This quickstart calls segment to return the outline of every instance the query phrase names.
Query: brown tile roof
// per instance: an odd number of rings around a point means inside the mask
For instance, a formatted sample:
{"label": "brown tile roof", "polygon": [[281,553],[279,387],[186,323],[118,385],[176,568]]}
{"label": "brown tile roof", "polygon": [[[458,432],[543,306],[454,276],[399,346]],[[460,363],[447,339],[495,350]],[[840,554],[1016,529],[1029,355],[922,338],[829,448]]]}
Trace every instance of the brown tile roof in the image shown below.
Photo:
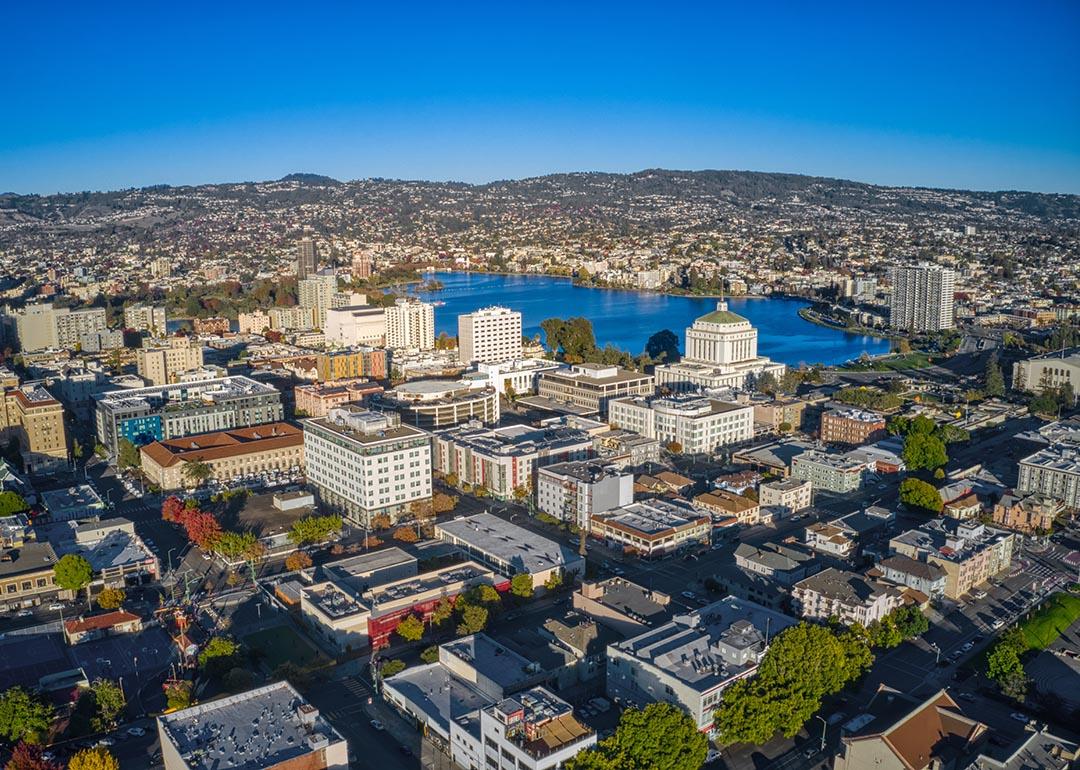
{"label": "brown tile roof", "polygon": [[139,616],[123,610],[118,610],[83,618],[73,619],[65,621],[65,630],[70,634],[111,628],[118,625],[140,620]]}
{"label": "brown tile roof", "polygon": [[692,480],[679,474],[669,471],[663,471],[655,475],[655,477],[664,483],[677,489],[693,484]]}
{"label": "brown tile roof", "polygon": [[712,492],[702,493],[694,498],[697,503],[712,508],[717,508],[734,513],[744,512],[759,507],[759,503],[748,498],[725,490],[719,490]]}
{"label": "brown tile roof", "polygon": [[155,442],[143,447],[141,451],[162,467],[169,467],[181,462],[216,460],[258,452],[303,445],[303,431],[290,423],[279,422]]}

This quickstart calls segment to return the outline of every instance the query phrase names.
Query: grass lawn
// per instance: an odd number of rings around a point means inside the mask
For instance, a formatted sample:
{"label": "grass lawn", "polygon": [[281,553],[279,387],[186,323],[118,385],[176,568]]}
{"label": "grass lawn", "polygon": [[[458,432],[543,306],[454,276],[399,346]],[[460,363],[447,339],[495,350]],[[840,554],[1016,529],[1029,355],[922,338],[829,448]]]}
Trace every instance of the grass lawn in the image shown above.
{"label": "grass lawn", "polygon": [[1067,593],[1058,593],[1052,597],[1029,619],[1019,624],[1019,629],[1023,632],[1028,649],[1037,650],[1045,649],[1076,621],[1080,616],[1080,597]]}
{"label": "grass lawn", "polygon": [[266,664],[271,670],[288,661],[302,667],[317,666],[328,662],[323,655],[289,626],[278,626],[255,632],[242,638],[242,642],[248,647],[261,653]]}
{"label": "grass lawn", "polygon": [[914,352],[907,354],[899,354],[880,359],[876,359],[868,363],[857,362],[846,365],[844,368],[850,371],[895,371],[926,368],[931,365],[928,354],[921,352]]}

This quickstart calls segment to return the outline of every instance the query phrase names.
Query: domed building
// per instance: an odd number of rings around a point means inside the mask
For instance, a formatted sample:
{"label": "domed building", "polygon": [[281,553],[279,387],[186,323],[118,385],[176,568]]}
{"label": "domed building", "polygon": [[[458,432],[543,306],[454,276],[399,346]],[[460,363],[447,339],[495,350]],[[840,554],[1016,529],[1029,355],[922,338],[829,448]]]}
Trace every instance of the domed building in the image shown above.
{"label": "domed building", "polygon": [[769,372],[778,378],[786,371],[784,364],[773,362],[768,358],[758,356],[757,346],[758,332],[747,319],[729,310],[726,302],[720,300],[715,310],[695,320],[692,326],[686,329],[685,355],[680,362],[656,366],[655,373],[657,385],[678,392],[695,391],[705,388],[746,387],[753,378]]}

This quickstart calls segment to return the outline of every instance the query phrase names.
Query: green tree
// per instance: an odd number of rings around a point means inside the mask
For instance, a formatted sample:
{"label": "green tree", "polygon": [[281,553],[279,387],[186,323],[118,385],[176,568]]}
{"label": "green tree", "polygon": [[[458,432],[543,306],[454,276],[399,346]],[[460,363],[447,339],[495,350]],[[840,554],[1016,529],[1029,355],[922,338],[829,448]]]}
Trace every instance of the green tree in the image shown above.
{"label": "green tree", "polygon": [[212,468],[208,463],[197,460],[192,460],[184,463],[182,470],[183,477],[189,486],[193,488],[197,487],[210,478],[213,472]]}
{"label": "green tree", "polygon": [[97,598],[98,605],[102,608],[108,610],[113,610],[118,609],[122,606],[126,599],[126,593],[123,589],[110,587],[101,591]]}
{"label": "green tree", "polygon": [[900,501],[909,507],[937,514],[941,513],[943,504],[937,489],[932,485],[920,479],[913,477],[908,477],[901,482],[899,490]]}
{"label": "green tree", "polygon": [[36,744],[46,735],[53,721],[54,713],[52,706],[40,700],[22,688],[17,686],[9,689],[0,694],[0,736],[11,742],[25,741]]}
{"label": "green tree", "polygon": [[392,659],[384,662],[380,669],[380,675],[384,678],[388,678],[400,673],[406,669],[407,665],[402,659]]}
{"label": "green tree", "polygon": [[544,581],[544,586],[547,591],[554,591],[559,589],[563,584],[563,579],[562,574],[556,571],[552,571],[548,578]]}
{"label": "green tree", "polygon": [[294,523],[288,534],[289,540],[298,545],[323,542],[341,530],[343,524],[341,516],[331,515],[311,516],[300,519]]}
{"label": "green tree", "polygon": [[920,636],[929,630],[929,621],[919,608],[913,605],[908,605],[894,610],[891,614],[896,627],[905,640]]}
{"label": "green tree", "polygon": [[534,588],[533,579],[531,575],[527,573],[519,573],[512,576],[510,590],[513,595],[522,598],[531,598],[534,594]]}
{"label": "green tree", "polygon": [[120,763],[105,747],[95,747],[81,750],[72,757],[68,765],[68,770],[120,770]]}
{"label": "green tree", "polygon": [[643,709],[630,708],[624,711],[614,734],[589,751],[580,753],[565,763],[566,770],[694,770],[698,770],[704,763],[708,750],[708,741],[685,712],[670,703],[659,702],[650,704]]}
{"label": "green tree", "polygon": [[460,622],[457,629],[457,633],[462,636],[478,633],[484,630],[487,624],[489,613],[486,608],[470,604],[466,604],[461,608],[460,618]]}
{"label": "green tree", "polygon": [[437,662],[439,658],[439,648],[435,645],[430,645],[422,651],[420,656],[422,661],[427,664],[431,664]]}
{"label": "green tree", "polygon": [[671,363],[679,361],[681,357],[679,349],[679,337],[669,329],[664,329],[655,333],[647,340],[644,350],[653,361]]}
{"label": "green tree", "polygon": [[210,638],[199,653],[197,660],[199,665],[210,677],[217,677],[234,668],[239,659],[240,648],[238,643],[229,637],[221,636],[215,636]]}
{"label": "green tree", "polygon": [[417,641],[422,638],[425,630],[423,621],[414,615],[410,614],[400,622],[395,630],[398,635],[404,640],[410,642]]}
{"label": "green tree", "polygon": [[779,388],[779,384],[775,376],[770,372],[765,372],[754,379],[754,390],[759,393],[768,394],[775,394]]}
{"label": "green tree", "polygon": [[454,610],[454,602],[448,598],[444,598],[437,604],[432,613],[430,620],[430,624],[434,627],[440,626],[452,617]]}
{"label": "green tree", "polygon": [[116,725],[126,706],[126,700],[123,692],[117,683],[104,679],[96,679],[91,686],[90,692],[94,705],[94,714],[91,720],[91,726],[94,731],[101,732],[113,729]]}
{"label": "green tree", "polygon": [[117,462],[120,468],[124,469],[133,468],[137,468],[141,466],[141,458],[139,450],[131,441],[125,438],[120,438],[118,443]]}
{"label": "green tree", "polygon": [[167,708],[170,710],[178,710],[186,708],[191,705],[191,694],[192,688],[190,682],[181,680],[165,686],[165,691]]}
{"label": "green tree", "polygon": [[984,380],[984,390],[988,396],[993,396],[1000,397],[1004,395],[1006,387],[1003,372],[996,352],[993,352],[987,361]]}
{"label": "green tree", "polygon": [[248,669],[241,667],[234,667],[227,672],[223,678],[222,683],[225,689],[231,692],[242,692],[251,689],[254,683],[254,674]]}
{"label": "green tree", "polygon": [[22,496],[13,491],[8,490],[0,492],[0,516],[9,516],[25,512],[29,510],[30,506]]}
{"label": "green tree", "polygon": [[943,466],[947,463],[948,458],[945,446],[941,439],[936,436],[912,431],[905,437],[902,454],[905,464],[909,470],[925,469],[930,470]]}
{"label": "green tree", "polygon": [[874,647],[886,649],[891,649],[899,645],[903,640],[903,636],[890,616],[886,616],[882,620],[872,622],[868,628],[870,644]]}
{"label": "green tree", "polygon": [[90,601],[90,584],[93,578],[92,566],[86,558],[77,554],[66,554],[53,566],[55,583],[64,589],[75,592],[86,588],[88,605]]}

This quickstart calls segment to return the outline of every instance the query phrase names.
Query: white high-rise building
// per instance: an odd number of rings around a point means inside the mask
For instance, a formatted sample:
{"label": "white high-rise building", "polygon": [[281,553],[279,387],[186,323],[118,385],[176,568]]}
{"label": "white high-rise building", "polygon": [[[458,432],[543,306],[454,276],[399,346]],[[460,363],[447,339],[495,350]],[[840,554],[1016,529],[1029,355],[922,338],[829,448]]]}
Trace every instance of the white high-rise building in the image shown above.
{"label": "white high-rise building", "polygon": [[719,301],[716,310],[696,319],[691,327],[686,328],[686,355],[677,363],[660,365],[655,368],[656,384],[677,392],[730,387],[741,388],[747,385],[749,379],[769,373],[779,378],[785,371],[784,365],[759,356],[757,348],[758,332],[747,319],[729,310],[726,302]]}
{"label": "white high-rise building", "polygon": [[323,271],[298,280],[298,292],[299,306],[312,309],[317,328],[325,329],[326,313],[332,306],[334,296],[337,292],[337,275],[332,271]]}
{"label": "white high-rise building", "polygon": [[430,350],[434,348],[434,306],[429,303],[409,300],[403,298],[397,300],[394,306],[386,308],[386,346],[392,349],[419,350]]}
{"label": "white high-rise building", "polygon": [[508,308],[495,306],[481,309],[458,317],[458,340],[460,361],[467,365],[476,362],[496,362],[521,358],[523,354],[522,341],[522,318],[521,313]]}
{"label": "white high-rise building", "polygon": [[892,269],[892,290],[890,310],[890,325],[894,328],[917,332],[949,329],[954,327],[954,306],[955,270],[937,265],[924,263],[914,266],[901,266]]}

